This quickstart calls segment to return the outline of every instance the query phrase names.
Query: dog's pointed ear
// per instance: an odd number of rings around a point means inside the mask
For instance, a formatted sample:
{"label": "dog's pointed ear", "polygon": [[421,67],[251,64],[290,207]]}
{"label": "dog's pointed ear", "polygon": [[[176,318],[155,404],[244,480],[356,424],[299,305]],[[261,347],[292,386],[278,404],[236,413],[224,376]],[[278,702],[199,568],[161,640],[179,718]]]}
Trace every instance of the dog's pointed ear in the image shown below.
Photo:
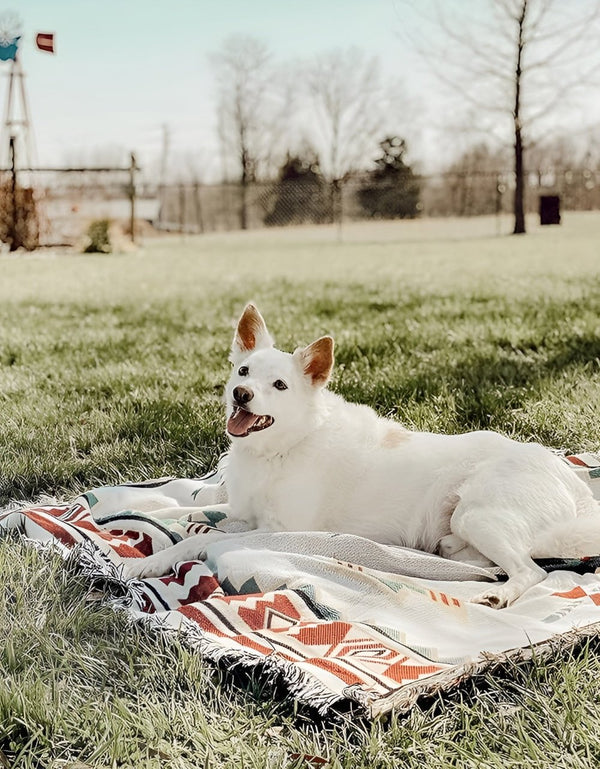
{"label": "dog's pointed ear", "polygon": [[334,339],[328,335],[318,339],[306,347],[297,349],[294,353],[294,357],[298,360],[302,368],[304,375],[309,378],[313,386],[324,387],[328,382],[330,378],[334,363]]}
{"label": "dog's pointed ear", "polygon": [[245,356],[250,352],[257,349],[273,347],[274,342],[259,311],[253,304],[249,303],[245,308],[238,322],[234,336],[231,353],[233,357]]}

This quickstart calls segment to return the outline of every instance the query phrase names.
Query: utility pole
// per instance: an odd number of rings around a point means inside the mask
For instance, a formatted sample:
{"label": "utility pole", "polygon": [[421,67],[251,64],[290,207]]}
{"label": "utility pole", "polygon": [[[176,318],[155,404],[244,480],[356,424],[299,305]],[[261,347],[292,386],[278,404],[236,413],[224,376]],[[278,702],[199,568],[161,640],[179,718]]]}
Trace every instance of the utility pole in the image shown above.
{"label": "utility pole", "polygon": [[167,171],[168,165],[168,158],[170,142],[170,134],[168,124],[163,124],[162,129],[162,146],[159,179],[159,186],[162,187],[166,184]]}
{"label": "utility pole", "polygon": [[160,224],[163,218],[163,213],[167,206],[166,184],[168,168],[168,159],[170,140],[169,126],[165,123],[162,127],[162,145],[159,174],[158,195],[159,202],[158,223]]}
{"label": "utility pole", "polygon": [[133,244],[135,241],[135,207],[136,191],[135,182],[136,160],[135,155],[132,151],[130,156],[129,179],[130,212],[130,239]]}

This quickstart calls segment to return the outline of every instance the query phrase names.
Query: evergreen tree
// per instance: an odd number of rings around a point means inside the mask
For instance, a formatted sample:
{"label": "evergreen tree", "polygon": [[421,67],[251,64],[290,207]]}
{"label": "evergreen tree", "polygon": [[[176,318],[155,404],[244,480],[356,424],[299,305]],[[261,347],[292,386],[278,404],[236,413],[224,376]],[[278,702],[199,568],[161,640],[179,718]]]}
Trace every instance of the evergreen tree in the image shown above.
{"label": "evergreen tree", "polygon": [[387,137],[380,142],[381,154],[375,161],[376,168],[369,173],[367,181],[358,192],[358,200],[364,212],[371,218],[415,218],[419,212],[420,189],[418,181],[409,165],[405,162],[406,144],[399,136]]}
{"label": "evergreen tree", "polygon": [[274,189],[274,201],[264,219],[264,223],[269,226],[310,223],[322,223],[330,220],[330,202],[327,193],[327,184],[321,172],[318,158],[313,152],[303,157],[298,154],[292,155],[288,154],[279,172],[279,177]]}

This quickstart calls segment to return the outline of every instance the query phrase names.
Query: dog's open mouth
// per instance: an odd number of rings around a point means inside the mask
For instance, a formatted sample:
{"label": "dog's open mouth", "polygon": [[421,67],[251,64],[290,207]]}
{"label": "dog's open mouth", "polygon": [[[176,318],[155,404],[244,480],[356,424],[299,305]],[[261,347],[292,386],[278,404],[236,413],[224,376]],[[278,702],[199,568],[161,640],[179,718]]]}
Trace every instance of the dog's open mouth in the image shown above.
{"label": "dog's open mouth", "polygon": [[273,424],[274,420],[272,416],[255,414],[235,405],[233,411],[228,420],[227,425],[227,430],[229,434],[235,437],[246,437],[251,433],[265,429]]}

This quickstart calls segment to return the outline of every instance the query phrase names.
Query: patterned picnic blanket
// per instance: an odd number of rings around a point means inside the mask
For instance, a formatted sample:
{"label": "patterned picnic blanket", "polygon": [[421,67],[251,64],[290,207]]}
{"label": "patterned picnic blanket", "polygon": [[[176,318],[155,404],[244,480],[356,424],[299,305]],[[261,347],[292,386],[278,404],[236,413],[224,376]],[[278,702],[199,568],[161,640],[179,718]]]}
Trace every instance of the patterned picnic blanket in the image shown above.
{"label": "patterned picnic blanket", "polygon": [[[0,511],[0,530],[17,530],[35,543],[50,543],[64,553],[73,553],[90,579],[103,581],[119,607],[158,632],[176,631],[208,659],[255,668],[284,682],[292,696],[324,713],[335,706],[353,701],[371,716],[393,709],[407,711],[419,697],[450,688],[467,677],[505,659],[553,653],[600,629],[600,556],[578,561],[541,562],[550,575],[509,608],[499,611],[467,602],[469,597],[482,590],[481,580],[496,578],[496,572],[402,548],[384,546],[356,536],[318,532],[265,533],[245,531],[219,513],[207,513],[205,523],[189,523],[185,517],[165,517],[165,509],[215,504],[224,500],[223,462],[215,473],[203,479],[167,479],[95,489],[66,504],[37,505]],[[148,555],[194,533],[208,532],[214,527],[230,532],[228,537],[207,546],[207,561],[176,564],[174,573],[161,578],[134,580],[125,578],[122,558]],[[592,454],[565,458],[600,496],[600,459]]]}

